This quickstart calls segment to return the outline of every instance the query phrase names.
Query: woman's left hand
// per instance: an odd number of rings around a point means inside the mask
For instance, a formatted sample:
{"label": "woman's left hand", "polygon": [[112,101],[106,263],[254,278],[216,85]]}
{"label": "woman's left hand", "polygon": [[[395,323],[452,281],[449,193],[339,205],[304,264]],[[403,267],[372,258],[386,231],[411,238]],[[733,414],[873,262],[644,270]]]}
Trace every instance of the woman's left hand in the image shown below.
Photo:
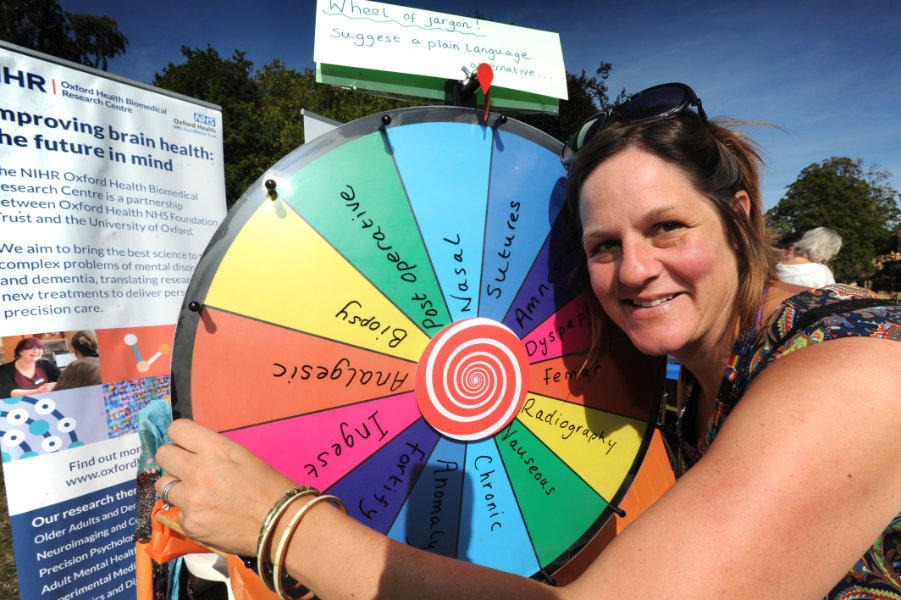
{"label": "woman's left hand", "polygon": [[245,448],[210,430],[189,420],[181,419],[170,424],[167,433],[173,443],[161,446],[156,455],[157,463],[167,473],[156,482],[157,493],[161,494],[164,487],[175,479],[180,481],[170,487],[167,496],[168,501],[179,509],[179,522],[187,536],[199,542],[226,552],[244,555],[255,555],[257,541],[262,523],[268,512],[284,492],[296,485],[292,480],[273,469]]}

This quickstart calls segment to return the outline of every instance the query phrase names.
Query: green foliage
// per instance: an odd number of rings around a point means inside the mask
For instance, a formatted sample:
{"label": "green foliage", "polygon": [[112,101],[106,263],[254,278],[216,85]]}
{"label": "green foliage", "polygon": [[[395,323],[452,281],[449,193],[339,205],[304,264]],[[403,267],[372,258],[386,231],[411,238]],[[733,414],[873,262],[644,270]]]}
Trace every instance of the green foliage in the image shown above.
{"label": "green foliage", "polygon": [[898,192],[888,185],[889,174],[871,169],[865,173],[860,158],[856,161],[846,157],[833,157],[820,163],[812,164],[802,170],[797,180],[789,186],[786,194],[767,214],[770,225],[778,236],[801,235],[808,230],[820,226],[829,227],[841,235],[843,242],[840,252],[830,265],[838,281],[861,281],[867,279],[876,272],[875,259],[893,250],[896,243],[896,232],[901,224],[901,213],[898,206]]}
{"label": "green foliage", "polygon": [[11,528],[8,512],[8,507],[2,469],[0,469],[0,598],[15,600],[19,599],[17,574],[16,570]]}
{"label": "green foliage", "polygon": [[522,116],[518,118],[549,134],[564,143],[583,121],[594,114],[624,100],[627,96],[625,90],[621,90],[618,96],[611,102],[606,81],[613,66],[606,62],[601,62],[595,76],[589,77],[584,70],[578,75],[567,72],[567,80],[568,100],[561,101],[559,107],[559,116],[545,115]]}
{"label": "green foliage", "polygon": [[356,93],[317,83],[312,68],[299,73],[286,67],[278,58],[256,71],[244,52],[235,50],[231,58],[224,59],[209,45],[205,50],[182,47],[181,51],[186,61],[178,65],[171,63],[154,76],[153,84],[162,88],[219,105],[223,111],[226,199],[229,208],[272,165],[304,142],[302,108],[341,122],[346,122],[377,112],[408,105],[409,103]]}
{"label": "green foliage", "polygon": [[[515,115],[517,119],[534,126],[562,142],[566,142],[579,125],[589,117],[598,112],[625,100],[627,96],[625,89],[621,90],[617,97],[611,102],[606,81],[612,69],[612,64],[601,61],[594,76],[589,77],[583,68],[580,76],[566,71],[568,100],[560,101],[558,115],[537,114],[529,115]],[[483,20],[492,20],[476,8],[472,18]],[[510,25],[517,24],[511,20]]]}
{"label": "green foliage", "polygon": [[0,38],[11,43],[95,68],[107,70],[109,59],[124,53],[129,40],[118,29],[116,21],[110,17],[68,13],[61,8],[58,0],[3,0],[0,10]]}
{"label": "green foliage", "polygon": [[304,140],[303,122],[301,110],[303,109],[342,123],[354,120],[368,115],[413,105],[409,102],[365,94],[318,83],[315,79],[315,71],[309,68],[300,73],[289,69],[278,58],[258,71],[255,78],[261,93],[261,103],[256,118],[277,152],[276,157],[280,158],[302,144]]}
{"label": "green foliage", "polygon": [[[154,77],[153,84],[171,91],[220,105],[223,110],[226,198],[229,207],[272,165],[304,142],[302,108],[342,123],[369,115],[411,105],[406,101],[366,94],[317,83],[313,68],[298,72],[287,68],[279,58],[257,70],[244,54],[236,50],[231,58],[222,58],[211,46],[204,50],[181,47],[186,61],[178,65],[170,63]],[[595,76],[567,74],[570,100],[561,102],[560,116],[534,115],[520,118],[562,141],[587,117],[610,104],[606,82],[612,66],[602,62]],[[625,95],[624,90],[615,101],[620,101]]]}
{"label": "green foliage", "polygon": [[154,75],[153,85],[222,106],[226,197],[230,206],[243,192],[271,163],[264,138],[256,122],[256,117],[261,98],[259,87],[254,77],[253,63],[246,58],[246,53],[235,50],[231,58],[224,59],[210,46],[203,50],[182,46],[181,51],[186,61],[178,66],[170,62],[161,73]]}

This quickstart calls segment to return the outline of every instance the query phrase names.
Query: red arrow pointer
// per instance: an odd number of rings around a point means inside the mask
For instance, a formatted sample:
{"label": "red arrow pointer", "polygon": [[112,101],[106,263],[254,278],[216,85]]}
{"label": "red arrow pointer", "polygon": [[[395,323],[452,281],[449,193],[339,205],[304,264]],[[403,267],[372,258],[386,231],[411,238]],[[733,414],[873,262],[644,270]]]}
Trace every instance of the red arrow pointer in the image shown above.
{"label": "red arrow pointer", "polygon": [[477,77],[481,88],[485,96],[484,120],[487,120],[489,109],[489,89],[493,79],[493,72],[490,66],[486,63],[480,63],[477,68]]}

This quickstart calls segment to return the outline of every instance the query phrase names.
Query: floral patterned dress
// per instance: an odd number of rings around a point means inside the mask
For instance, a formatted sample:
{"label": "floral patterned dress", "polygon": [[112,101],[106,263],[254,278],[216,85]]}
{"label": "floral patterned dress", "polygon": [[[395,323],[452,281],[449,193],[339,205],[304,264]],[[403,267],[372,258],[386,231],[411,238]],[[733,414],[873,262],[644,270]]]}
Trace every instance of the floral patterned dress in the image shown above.
{"label": "floral patterned dress", "polygon": [[[865,336],[901,341],[901,307],[886,301],[877,301],[869,291],[855,287],[836,284],[819,289],[809,290],[785,300],[766,324],[742,335],[736,343],[715,403],[714,411],[702,436],[694,438],[687,430],[695,420],[690,408],[697,404],[689,400],[679,414],[676,427],[679,444],[679,458],[683,471],[696,462],[708,449],[728,416],[756,375],[781,357],[810,345],[844,337]],[[867,552],[825,598],[829,600],[901,600],[901,513],[899,513]],[[683,368],[681,376],[686,398],[693,399],[700,389],[697,380]],[[698,439],[696,446],[686,442],[690,439]]]}

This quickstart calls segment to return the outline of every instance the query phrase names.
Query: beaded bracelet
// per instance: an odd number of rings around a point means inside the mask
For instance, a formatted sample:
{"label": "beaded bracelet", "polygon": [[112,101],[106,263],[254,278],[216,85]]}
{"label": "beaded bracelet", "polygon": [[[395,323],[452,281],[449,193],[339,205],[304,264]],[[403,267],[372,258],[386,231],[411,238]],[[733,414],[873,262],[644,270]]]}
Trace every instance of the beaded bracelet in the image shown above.
{"label": "beaded bracelet", "polygon": [[346,514],[346,507],[339,498],[329,495],[323,495],[313,498],[294,515],[286,526],[275,552],[273,562],[273,584],[275,593],[283,600],[310,600],[316,597],[309,589],[298,582],[288,589],[282,589],[286,582],[294,580],[282,572],[284,569],[283,560],[289,541],[298,525],[309,509],[319,502],[326,501],[331,502]]}
{"label": "beaded bracelet", "polygon": [[273,592],[274,588],[270,582],[273,581],[273,573],[272,564],[266,560],[266,551],[273,526],[292,502],[305,496],[313,495],[319,496],[320,491],[308,486],[303,486],[290,489],[276,502],[265,518],[261,527],[257,545],[257,571],[266,588]]}

